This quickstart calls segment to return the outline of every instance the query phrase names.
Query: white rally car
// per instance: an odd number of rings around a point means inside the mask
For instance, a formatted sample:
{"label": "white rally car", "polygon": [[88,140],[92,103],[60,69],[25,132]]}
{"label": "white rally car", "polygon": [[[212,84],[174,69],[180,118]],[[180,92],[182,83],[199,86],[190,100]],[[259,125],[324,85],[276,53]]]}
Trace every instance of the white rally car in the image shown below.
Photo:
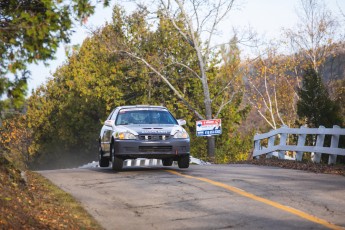
{"label": "white rally car", "polygon": [[187,123],[183,119],[176,120],[166,107],[159,106],[137,105],[135,106],[121,106],[116,108],[110,113],[101,130],[99,138],[99,163],[100,167],[108,167],[111,161],[113,170],[121,170],[123,166],[123,161],[127,159],[146,158],[150,158],[161,159],[164,166],[171,166],[173,161],[177,161],[179,168],[188,168],[190,156],[190,139],[188,133],[181,126]]}

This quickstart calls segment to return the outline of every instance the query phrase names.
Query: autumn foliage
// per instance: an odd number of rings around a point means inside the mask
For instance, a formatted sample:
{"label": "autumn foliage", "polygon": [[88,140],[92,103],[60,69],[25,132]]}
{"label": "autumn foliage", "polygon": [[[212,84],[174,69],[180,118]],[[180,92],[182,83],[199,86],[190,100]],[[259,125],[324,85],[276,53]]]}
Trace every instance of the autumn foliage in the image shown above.
{"label": "autumn foliage", "polygon": [[0,126],[0,155],[4,155],[6,156],[16,163],[16,165],[22,168],[26,166],[30,159],[30,155],[29,151],[32,137],[32,132],[27,126],[26,115],[17,114],[10,117],[2,121],[2,126]]}

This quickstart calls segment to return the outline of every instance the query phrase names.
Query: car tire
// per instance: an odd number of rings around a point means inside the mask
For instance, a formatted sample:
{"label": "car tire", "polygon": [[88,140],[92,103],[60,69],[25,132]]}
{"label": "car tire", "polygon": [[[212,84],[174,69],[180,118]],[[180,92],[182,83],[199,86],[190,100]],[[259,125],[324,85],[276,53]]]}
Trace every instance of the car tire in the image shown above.
{"label": "car tire", "polygon": [[109,159],[103,156],[104,153],[100,145],[99,146],[99,166],[102,167],[109,167]]}
{"label": "car tire", "polygon": [[178,158],[178,167],[181,168],[188,168],[189,166],[190,159],[189,155],[184,155]]}
{"label": "car tire", "polygon": [[111,146],[111,154],[110,152],[112,164],[112,168],[114,171],[118,171],[122,170],[123,166],[123,159],[120,158],[115,155],[115,147],[113,143]]}
{"label": "car tire", "polygon": [[173,162],[173,159],[171,158],[165,158],[167,159],[162,159],[162,162],[163,166],[172,166]]}

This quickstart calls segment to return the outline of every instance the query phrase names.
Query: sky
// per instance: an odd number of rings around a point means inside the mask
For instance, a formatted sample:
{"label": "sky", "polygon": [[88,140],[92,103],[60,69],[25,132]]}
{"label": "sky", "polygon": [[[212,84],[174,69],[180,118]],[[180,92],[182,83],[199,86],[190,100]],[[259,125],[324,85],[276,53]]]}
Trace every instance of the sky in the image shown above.
{"label": "sky", "polygon": [[[269,39],[279,38],[281,35],[282,28],[293,28],[298,21],[296,10],[300,4],[300,0],[237,0],[235,8],[231,11],[229,16],[220,27],[220,35],[218,39],[228,41],[232,34],[231,33],[233,27],[241,30],[250,25],[259,35]],[[61,44],[56,54],[56,59],[54,60],[48,61],[49,66],[46,66],[42,63],[30,65],[28,69],[31,73],[31,77],[28,82],[29,94],[40,85],[45,83],[52,75],[58,67],[66,63],[65,46],[66,44]],[[83,40],[90,35],[90,28],[94,29],[103,26],[106,22],[110,22],[111,18],[114,2],[113,0],[110,7],[104,8],[101,3],[97,7],[94,15],[90,17],[85,25],[74,28],[75,32],[71,38],[71,42],[67,45],[71,45],[82,44]],[[339,15],[339,7],[345,12],[345,0],[324,0],[326,6],[335,16]],[[129,10],[133,9],[134,5],[126,5],[124,9]]]}

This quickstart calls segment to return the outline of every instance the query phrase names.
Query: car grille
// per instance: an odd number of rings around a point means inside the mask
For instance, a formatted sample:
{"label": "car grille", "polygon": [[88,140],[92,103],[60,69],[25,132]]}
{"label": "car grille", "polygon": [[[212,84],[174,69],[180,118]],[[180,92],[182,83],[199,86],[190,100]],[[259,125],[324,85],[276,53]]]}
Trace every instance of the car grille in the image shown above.
{"label": "car grille", "polygon": [[172,146],[139,146],[139,151],[142,152],[168,152],[172,151]]}
{"label": "car grille", "polygon": [[168,140],[170,137],[170,135],[139,135],[139,139],[142,140],[148,140],[155,141],[164,140]]}

